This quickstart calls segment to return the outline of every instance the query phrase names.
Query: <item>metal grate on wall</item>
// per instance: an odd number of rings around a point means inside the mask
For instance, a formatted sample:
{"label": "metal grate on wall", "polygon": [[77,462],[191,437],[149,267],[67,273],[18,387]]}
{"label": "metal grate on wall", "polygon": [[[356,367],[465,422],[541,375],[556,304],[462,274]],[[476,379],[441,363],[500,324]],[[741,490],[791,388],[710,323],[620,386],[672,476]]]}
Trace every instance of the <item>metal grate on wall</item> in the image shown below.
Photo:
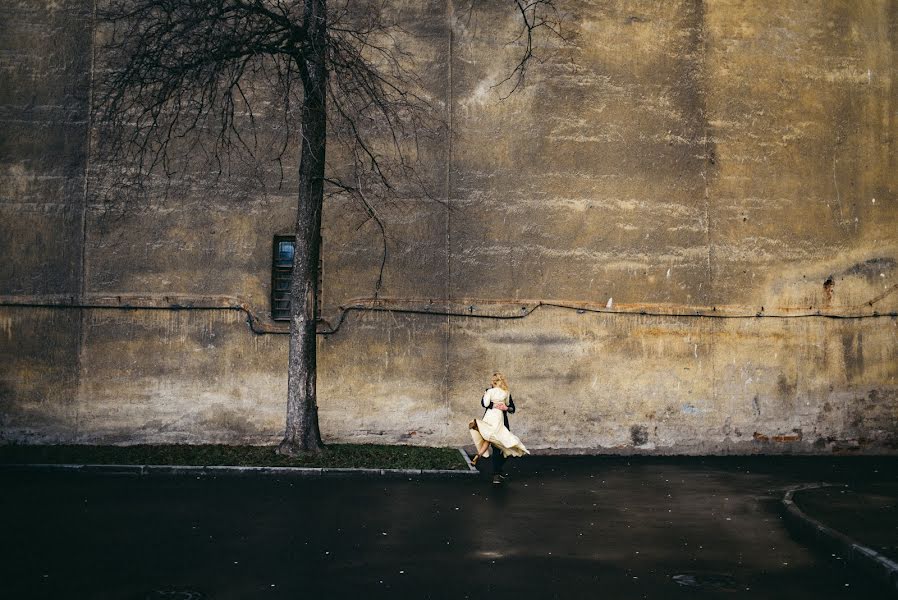
{"label": "metal grate on wall", "polygon": [[[290,299],[295,249],[295,235],[275,235],[273,241],[271,297],[271,316],[274,321],[290,321],[291,304]],[[317,279],[318,287],[316,302],[317,314],[321,315],[322,301],[322,275],[323,261],[319,258]]]}
{"label": "metal grate on wall", "polygon": [[272,320],[290,320],[290,296],[295,246],[295,235],[276,235],[273,242],[272,267],[271,302],[271,310]]}

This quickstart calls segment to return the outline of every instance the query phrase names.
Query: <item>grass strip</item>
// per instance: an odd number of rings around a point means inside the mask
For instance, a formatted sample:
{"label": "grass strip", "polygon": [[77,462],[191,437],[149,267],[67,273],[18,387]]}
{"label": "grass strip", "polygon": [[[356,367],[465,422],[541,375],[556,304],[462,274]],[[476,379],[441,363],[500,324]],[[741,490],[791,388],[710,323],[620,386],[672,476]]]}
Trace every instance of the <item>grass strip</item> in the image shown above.
{"label": "grass strip", "polygon": [[142,445],[120,446],[72,445],[0,445],[0,464],[96,464],[230,466],[277,466],[296,467],[463,470],[468,468],[457,449],[391,445],[328,444],[321,453],[288,458],[277,454],[274,446],[188,445]]}

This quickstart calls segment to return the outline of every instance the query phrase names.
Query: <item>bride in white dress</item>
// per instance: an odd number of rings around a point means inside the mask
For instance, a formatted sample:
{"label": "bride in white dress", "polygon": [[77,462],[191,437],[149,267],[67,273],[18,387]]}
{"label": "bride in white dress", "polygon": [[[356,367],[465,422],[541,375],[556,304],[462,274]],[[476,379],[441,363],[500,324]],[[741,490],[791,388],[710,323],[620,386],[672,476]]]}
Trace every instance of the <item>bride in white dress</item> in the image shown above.
{"label": "bride in white dress", "polygon": [[491,377],[491,386],[484,394],[481,403],[486,409],[482,419],[476,419],[470,422],[469,429],[478,454],[471,460],[474,465],[481,456],[490,457],[492,450],[490,445],[495,445],[504,457],[512,456],[519,457],[530,453],[517,436],[511,433],[507,426],[507,419],[506,412],[514,413],[514,406],[506,380],[502,374],[497,372]]}

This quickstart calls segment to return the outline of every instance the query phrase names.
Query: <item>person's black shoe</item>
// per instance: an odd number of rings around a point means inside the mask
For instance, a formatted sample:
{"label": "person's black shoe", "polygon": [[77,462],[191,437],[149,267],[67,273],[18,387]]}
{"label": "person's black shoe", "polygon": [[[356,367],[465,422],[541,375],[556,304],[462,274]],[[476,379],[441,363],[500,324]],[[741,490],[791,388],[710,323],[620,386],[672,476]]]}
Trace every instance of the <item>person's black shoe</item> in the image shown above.
{"label": "person's black shoe", "polygon": [[492,479],[492,483],[495,484],[500,484],[503,482],[503,478],[499,475],[494,475]]}

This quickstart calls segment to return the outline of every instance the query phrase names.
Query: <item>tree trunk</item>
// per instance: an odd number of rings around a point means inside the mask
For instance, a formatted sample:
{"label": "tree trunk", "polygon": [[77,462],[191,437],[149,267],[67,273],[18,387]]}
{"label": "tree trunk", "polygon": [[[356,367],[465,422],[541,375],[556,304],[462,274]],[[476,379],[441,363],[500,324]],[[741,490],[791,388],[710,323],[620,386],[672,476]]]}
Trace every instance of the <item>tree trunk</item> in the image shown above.
{"label": "tree trunk", "polygon": [[302,452],[318,452],[323,446],[319,429],[316,390],[316,339],[318,283],[318,274],[321,246],[321,227],[326,139],[326,83],[327,73],[325,60],[326,32],[326,0],[306,0],[305,19],[309,32],[309,37],[298,59],[304,90],[304,100],[302,114],[302,141],[299,174],[299,193],[295,233],[296,237],[291,294],[291,315],[288,370],[288,393],[285,436],[278,449],[279,454],[293,455]]}

